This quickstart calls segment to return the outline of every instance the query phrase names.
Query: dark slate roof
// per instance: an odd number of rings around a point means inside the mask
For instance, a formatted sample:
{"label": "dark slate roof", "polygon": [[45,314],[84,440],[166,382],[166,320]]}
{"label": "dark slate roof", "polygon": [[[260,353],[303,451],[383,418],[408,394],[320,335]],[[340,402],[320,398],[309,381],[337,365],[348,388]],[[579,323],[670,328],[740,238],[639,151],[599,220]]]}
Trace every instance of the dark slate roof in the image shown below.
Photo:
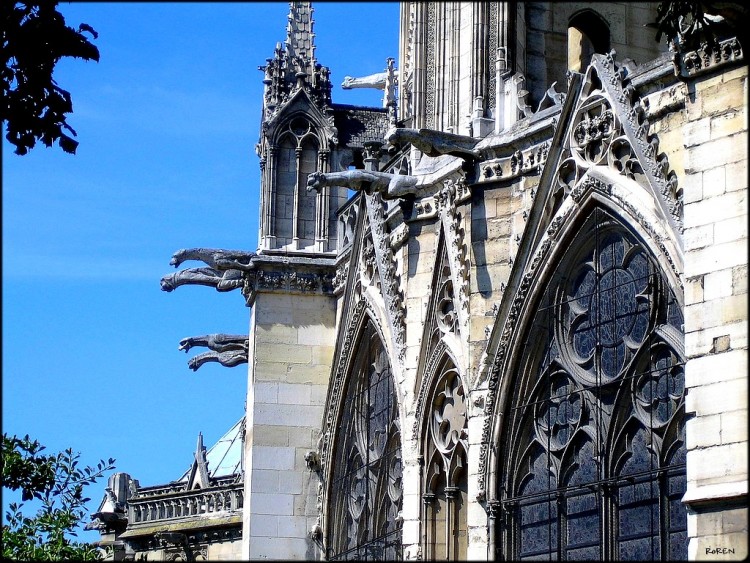
{"label": "dark slate roof", "polygon": [[334,125],[338,131],[338,137],[340,145],[352,148],[364,148],[364,142],[372,140],[382,141],[384,136],[388,129],[388,120],[386,108],[375,108],[338,104],[333,104],[332,108],[334,112]]}

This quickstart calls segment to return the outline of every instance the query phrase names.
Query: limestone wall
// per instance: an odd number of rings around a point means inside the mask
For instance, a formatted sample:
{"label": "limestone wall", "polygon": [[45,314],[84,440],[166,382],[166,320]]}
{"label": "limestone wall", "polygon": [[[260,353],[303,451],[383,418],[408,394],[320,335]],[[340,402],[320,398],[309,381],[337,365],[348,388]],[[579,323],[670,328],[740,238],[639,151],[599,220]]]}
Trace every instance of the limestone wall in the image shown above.
{"label": "limestone wall", "polygon": [[251,319],[249,381],[247,408],[245,498],[245,520],[243,524],[243,553],[253,559],[319,559],[319,550],[307,534],[317,520],[318,476],[307,468],[305,454],[316,449],[321,426],[334,346],[335,300],[331,297],[313,294],[295,295],[260,293],[256,298]]}
{"label": "limestone wall", "polygon": [[685,114],[683,164],[685,172],[684,180],[685,324],[687,410],[687,492],[683,500],[689,505],[688,530],[690,538],[689,555],[691,559],[741,559],[747,556],[747,507],[748,452],[747,277],[748,249],[747,244],[748,184],[747,161],[747,66],[723,73],[703,75],[688,85],[689,93]]}

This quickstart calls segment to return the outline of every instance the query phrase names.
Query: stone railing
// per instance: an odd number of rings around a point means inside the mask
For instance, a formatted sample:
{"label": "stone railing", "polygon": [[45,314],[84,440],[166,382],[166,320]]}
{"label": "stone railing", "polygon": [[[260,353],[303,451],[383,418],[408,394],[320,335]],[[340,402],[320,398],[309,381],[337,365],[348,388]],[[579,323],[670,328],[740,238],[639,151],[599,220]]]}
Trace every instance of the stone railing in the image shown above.
{"label": "stone railing", "polygon": [[243,483],[238,483],[228,487],[215,488],[176,492],[171,491],[162,496],[138,495],[128,500],[128,520],[130,524],[190,517],[197,515],[225,515],[242,510],[243,503]]}

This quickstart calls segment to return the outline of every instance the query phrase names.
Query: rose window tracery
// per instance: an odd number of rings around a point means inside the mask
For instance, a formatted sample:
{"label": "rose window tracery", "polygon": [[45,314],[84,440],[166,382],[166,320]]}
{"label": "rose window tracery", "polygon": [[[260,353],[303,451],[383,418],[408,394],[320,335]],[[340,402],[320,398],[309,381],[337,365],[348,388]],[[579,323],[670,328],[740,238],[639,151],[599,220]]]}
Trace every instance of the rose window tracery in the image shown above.
{"label": "rose window tracery", "polygon": [[551,378],[551,389],[543,388],[543,394],[549,396],[548,400],[540,401],[536,404],[536,426],[538,435],[542,441],[548,443],[552,450],[561,450],[568,444],[581,420],[583,412],[583,400],[574,383],[565,372],[557,372]]}
{"label": "rose window tracery", "polygon": [[569,325],[561,329],[566,333],[576,362],[590,370],[600,368],[596,375],[607,380],[617,377],[635,351],[642,343],[645,336],[652,304],[649,295],[650,286],[646,259],[643,251],[621,239],[612,237],[603,241],[600,250],[591,254],[577,269],[564,299]]}
{"label": "rose window tracery", "polygon": [[454,301],[454,290],[449,267],[446,263],[443,269],[443,280],[439,292],[439,299],[437,305],[436,318],[439,328],[446,333],[455,331],[458,319]]}
{"label": "rose window tracery", "polygon": [[446,378],[443,387],[438,393],[434,403],[432,425],[432,436],[438,449],[445,454],[449,454],[462,438],[467,421],[465,399],[460,381],[458,377],[450,379]]}
{"label": "rose window tracery", "polygon": [[651,360],[651,369],[641,374],[634,379],[634,402],[636,411],[641,419],[659,427],[669,422],[677,409],[684,392],[684,367],[676,356],[665,346],[660,346]]}
{"label": "rose window tracery", "polygon": [[522,340],[502,435],[496,445],[500,462],[498,532],[497,559],[631,559],[664,560],[686,558],[687,516],[680,499],[685,491],[684,362],[681,307],[653,255],[636,236],[605,210],[595,208],[579,227],[576,242],[569,244],[540,293]]}

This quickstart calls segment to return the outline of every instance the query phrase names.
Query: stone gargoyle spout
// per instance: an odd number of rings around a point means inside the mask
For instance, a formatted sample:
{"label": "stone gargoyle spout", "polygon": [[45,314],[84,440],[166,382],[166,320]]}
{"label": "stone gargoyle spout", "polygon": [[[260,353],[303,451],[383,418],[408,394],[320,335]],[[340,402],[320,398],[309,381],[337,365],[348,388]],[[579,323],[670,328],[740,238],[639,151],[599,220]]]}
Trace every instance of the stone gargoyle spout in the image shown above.
{"label": "stone gargoyle spout", "polygon": [[190,260],[201,261],[211,268],[222,270],[232,269],[245,270],[249,270],[254,268],[253,262],[257,255],[255,252],[206,248],[190,248],[188,249],[181,249],[175,252],[170,261],[170,265],[177,267],[186,261]]}
{"label": "stone gargoyle spout", "polygon": [[196,371],[204,364],[210,362],[217,362],[226,367],[233,367],[248,362],[248,355],[247,351],[237,350],[232,350],[224,352],[219,352],[211,351],[200,354],[192,358],[188,362],[188,366],[191,370]]}
{"label": "stone gargoyle spout", "polygon": [[213,351],[222,352],[233,350],[248,350],[248,335],[231,335],[220,333],[185,338],[181,340],[178,349],[187,353],[191,348],[197,346],[206,347]]}
{"label": "stone gargoyle spout", "polygon": [[190,248],[188,249],[181,249],[174,253],[169,264],[178,268],[183,262],[191,260],[204,262],[208,267],[189,268],[164,276],[161,280],[161,290],[169,292],[182,285],[201,285],[214,287],[217,291],[224,292],[244,287],[243,282],[242,272],[254,269],[254,259],[258,255],[254,252],[204,248]]}
{"label": "stone gargoyle spout", "polygon": [[223,292],[231,291],[243,287],[243,280],[242,273],[238,270],[219,270],[203,267],[205,268],[188,268],[162,277],[160,284],[163,291],[170,292],[182,285],[201,285],[213,287],[218,291]]}
{"label": "stone gargoyle spout", "polygon": [[414,176],[393,174],[359,169],[330,173],[314,172],[308,176],[307,187],[308,192],[312,190],[318,191],[325,186],[339,186],[359,191],[363,190],[369,193],[380,192],[386,200],[415,194],[418,188],[418,178]]}
{"label": "stone gargoyle spout", "polygon": [[249,335],[231,335],[219,333],[185,338],[180,341],[179,349],[186,352],[195,346],[207,347],[210,351],[199,354],[188,361],[188,367],[194,371],[206,362],[217,362],[226,367],[231,367],[248,362]]}
{"label": "stone gargoyle spout", "polygon": [[448,154],[464,159],[480,159],[480,152],[474,148],[481,139],[428,129],[394,128],[387,132],[384,139],[388,144],[395,146],[405,144],[410,144],[430,157],[435,157]]}
{"label": "stone gargoyle spout", "polygon": [[[345,76],[341,86],[342,89],[366,88],[372,88],[381,90],[385,90],[388,72],[380,72],[361,77],[357,77]],[[398,77],[398,70],[393,71],[394,76]]]}

